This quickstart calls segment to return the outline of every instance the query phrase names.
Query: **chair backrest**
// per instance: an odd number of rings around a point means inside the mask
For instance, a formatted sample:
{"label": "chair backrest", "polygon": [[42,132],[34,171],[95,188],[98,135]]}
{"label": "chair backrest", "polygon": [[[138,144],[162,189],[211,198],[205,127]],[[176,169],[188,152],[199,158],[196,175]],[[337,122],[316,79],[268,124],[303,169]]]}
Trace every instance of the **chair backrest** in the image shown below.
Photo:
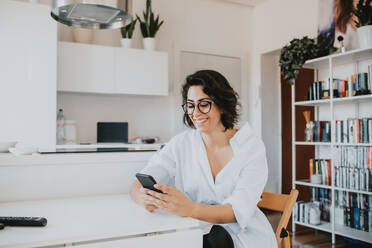
{"label": "chair backrest", "polygon": [[281,212],[282,214],[281,218],[275,233],[278,245],[279,248],[283,239],[284,239],[284,247],[290,247],[289,236],[284,234],[287,234],[286,229],[298,196],[298,190],[292,189],[289,195],[287,194],[279,194],[268,192],[263,192],[262,196],[262,200],[258,203],[258,207],[261,208],[277,212]]}

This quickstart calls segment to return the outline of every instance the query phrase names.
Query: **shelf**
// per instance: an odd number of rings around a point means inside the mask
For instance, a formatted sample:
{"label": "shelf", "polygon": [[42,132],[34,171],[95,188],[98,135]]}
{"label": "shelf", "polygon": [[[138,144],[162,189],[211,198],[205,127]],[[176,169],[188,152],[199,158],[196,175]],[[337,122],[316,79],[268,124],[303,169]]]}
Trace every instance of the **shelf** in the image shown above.
{"label": "shelf", "polygon": [[328,222],[321,221],[321,224],[319,225],[315,225],[304,223],[297,221],[295,221],[295,225],[296,224],[308,227],[319,230],[331,233],[331,224]]}
{"label": "shelf", "polygon": [[332,145],[337,146],[365,146],[369,147],[367,146],[372,146],[372,143],[335,143]]}
{"label": "shelf", "polygon": [[343,191],[347,192],[358,193],[362,194],[371,195],[372,197],[372,192],[363,191],[359,190],[350,189],[338,187],[334,187],[335,190]]}
{"label": "shelf", "polygon": [[327,185],[319,184],[310,183],[310,181],[308,180],[298,180],[294,182],[296,183],[294,184],[298,185],[302,185],[311,187],[315,187],[322,188],[331,189],[331,186]]}
{"label": "shelf", "polygon": [[298,101],[293,104],[296,106],[314,106],[328,104],[330,103],[330,99],[323,99],[321,100],[302,101]]}
{"label": "shelf", "polygon": [[372,243],[372,236],[371,232],[367,232],[355,229],[345,226],[343,226],[335,224],[335,234],[350,238],[357,239],[365,242]]}
{"label": "shelf", "polygon": [[358,49],[350,51],[343,53],[339,53],[310,60],[306,61],[304,65],[305,68],[318,69],[325,69],[329,67],[329,61],[331,58],[332,62],[333,67],[334,66],[351,63],[355,63],[357,61],[372,59],[372,48],[369,48],[365,49]]}
{"label": "shelf", "polygon": [[366,101],[368,101],[372,100],[372,94],[368,94],[370,95],[365,95],[349,97],[335,98],[332,99],[332,100],[335,104],[340,103],[348,103],[346,102],[358,103]]}
{"label": "shelf", "polygon": [[326,146],[330,146],[331,144],[331,142],[309,142],[301,141],[297,141],[296,140],[295,145],[315,145]]}
{"label": "shelf", "polygon": [[298,101],[293,104],[296,106],[316,106],[328,104],[331,102],[336,103],[334,104],[350,103],[348,102],[354,103],[358,103],[370,101],[372,100],[372,94],[368,94],[370,95],[365,95],[349,97],[336,98],[330,99],[315,100],[307,101]]}

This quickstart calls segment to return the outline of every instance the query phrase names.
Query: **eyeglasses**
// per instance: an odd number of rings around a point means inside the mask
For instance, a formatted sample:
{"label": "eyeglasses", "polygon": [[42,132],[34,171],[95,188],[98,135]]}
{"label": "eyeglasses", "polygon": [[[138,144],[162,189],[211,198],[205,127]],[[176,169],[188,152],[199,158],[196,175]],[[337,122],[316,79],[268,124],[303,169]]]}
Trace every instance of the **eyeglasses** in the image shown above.
{"label": "eyeglasses", "polygon": [[[198,108],[201,113],[206,114],[210,112],[212,106],[212,102],[211,101],[201,100],[197,105]],[[195,104],[190,102],[187,102],[183,104],[182,107],[185,113],[189,114],[187,115],[192,115],[194,112],[195,108]]]}

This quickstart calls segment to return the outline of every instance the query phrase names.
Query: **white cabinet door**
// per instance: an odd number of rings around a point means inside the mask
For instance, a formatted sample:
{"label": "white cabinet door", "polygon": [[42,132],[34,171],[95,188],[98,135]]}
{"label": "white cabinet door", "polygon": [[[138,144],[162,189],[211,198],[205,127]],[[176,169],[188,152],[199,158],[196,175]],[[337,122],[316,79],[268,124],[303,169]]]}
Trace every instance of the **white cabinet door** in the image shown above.
{"label": "white cabinet door", "polygon": [[168,95],[168,55],[164,52],[148,51],[136,49],[131,49],[115,48],[115,85],[117,93],[127,94],[150,95]]}
{"label": "white cabinet door", "polygon": [[114,51],[113,47],[100,46],[96,45],[84,44],[65,42],[59,42],[58,57],[58,91],[94,93],[114,93]]}

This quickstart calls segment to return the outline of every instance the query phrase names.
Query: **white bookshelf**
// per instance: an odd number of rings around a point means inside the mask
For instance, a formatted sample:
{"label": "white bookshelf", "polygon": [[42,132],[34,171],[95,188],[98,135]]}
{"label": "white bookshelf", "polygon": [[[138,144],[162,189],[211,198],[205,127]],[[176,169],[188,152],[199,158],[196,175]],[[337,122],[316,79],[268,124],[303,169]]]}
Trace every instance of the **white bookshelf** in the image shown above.
{"label": "white bookshelf", "polygon": [[[367,242],[372,244],[372,232],[366,232],[348,227],[335,224],[335,190],[370,195],[372,195],[372,192],[336,187],[334,180],[335,176],[334,163],[331,163],[332,177],[331,185],[315,184],[304,178],[296,178],[296,168],[303,166],[308,167],[308,164],[296,164],[296,146],[314,146],[316,159],[330,159],[334,161],[335,156],[334,152],[336,147],[347,146],[363,147],[368,146],[372,147],[372,143],[336,143],[331,135],[331,142],[307,142],[296,140],[296,128],[305,129],[305,127],[296,126],[295,120],[296,106],[310,106],[314,107],[314,116],[315,120],[321,120],[330,121],[331,125],[331,132],[335,131],[334,120],[338,120],[350,118],[355,118],[372,117],[372,95],[367,95],[339,98],[333,98],[333,86],[330,82],[330,98],[326,99],[310,101],[295,101],[295,85],[292,86],[292,189],[301,186],[322,188],[331,190],[332,203],[330,213],[330,222],[323,222],[319,225],[313,225],[297,221],[293,219],[292,224],[293,231],[295,231],[296,225],[300,225],[330,233],[332,237],[332,243],[335,244],[335,236],[338,235]],[[366,72],[366,66],[372,64],[372,48],[360,49],[340,54],[336,54],[307,61],[303,67],[313,69],[315,81],[328,79],[332,82],[334,78],[346,78],[354,73]]]}

